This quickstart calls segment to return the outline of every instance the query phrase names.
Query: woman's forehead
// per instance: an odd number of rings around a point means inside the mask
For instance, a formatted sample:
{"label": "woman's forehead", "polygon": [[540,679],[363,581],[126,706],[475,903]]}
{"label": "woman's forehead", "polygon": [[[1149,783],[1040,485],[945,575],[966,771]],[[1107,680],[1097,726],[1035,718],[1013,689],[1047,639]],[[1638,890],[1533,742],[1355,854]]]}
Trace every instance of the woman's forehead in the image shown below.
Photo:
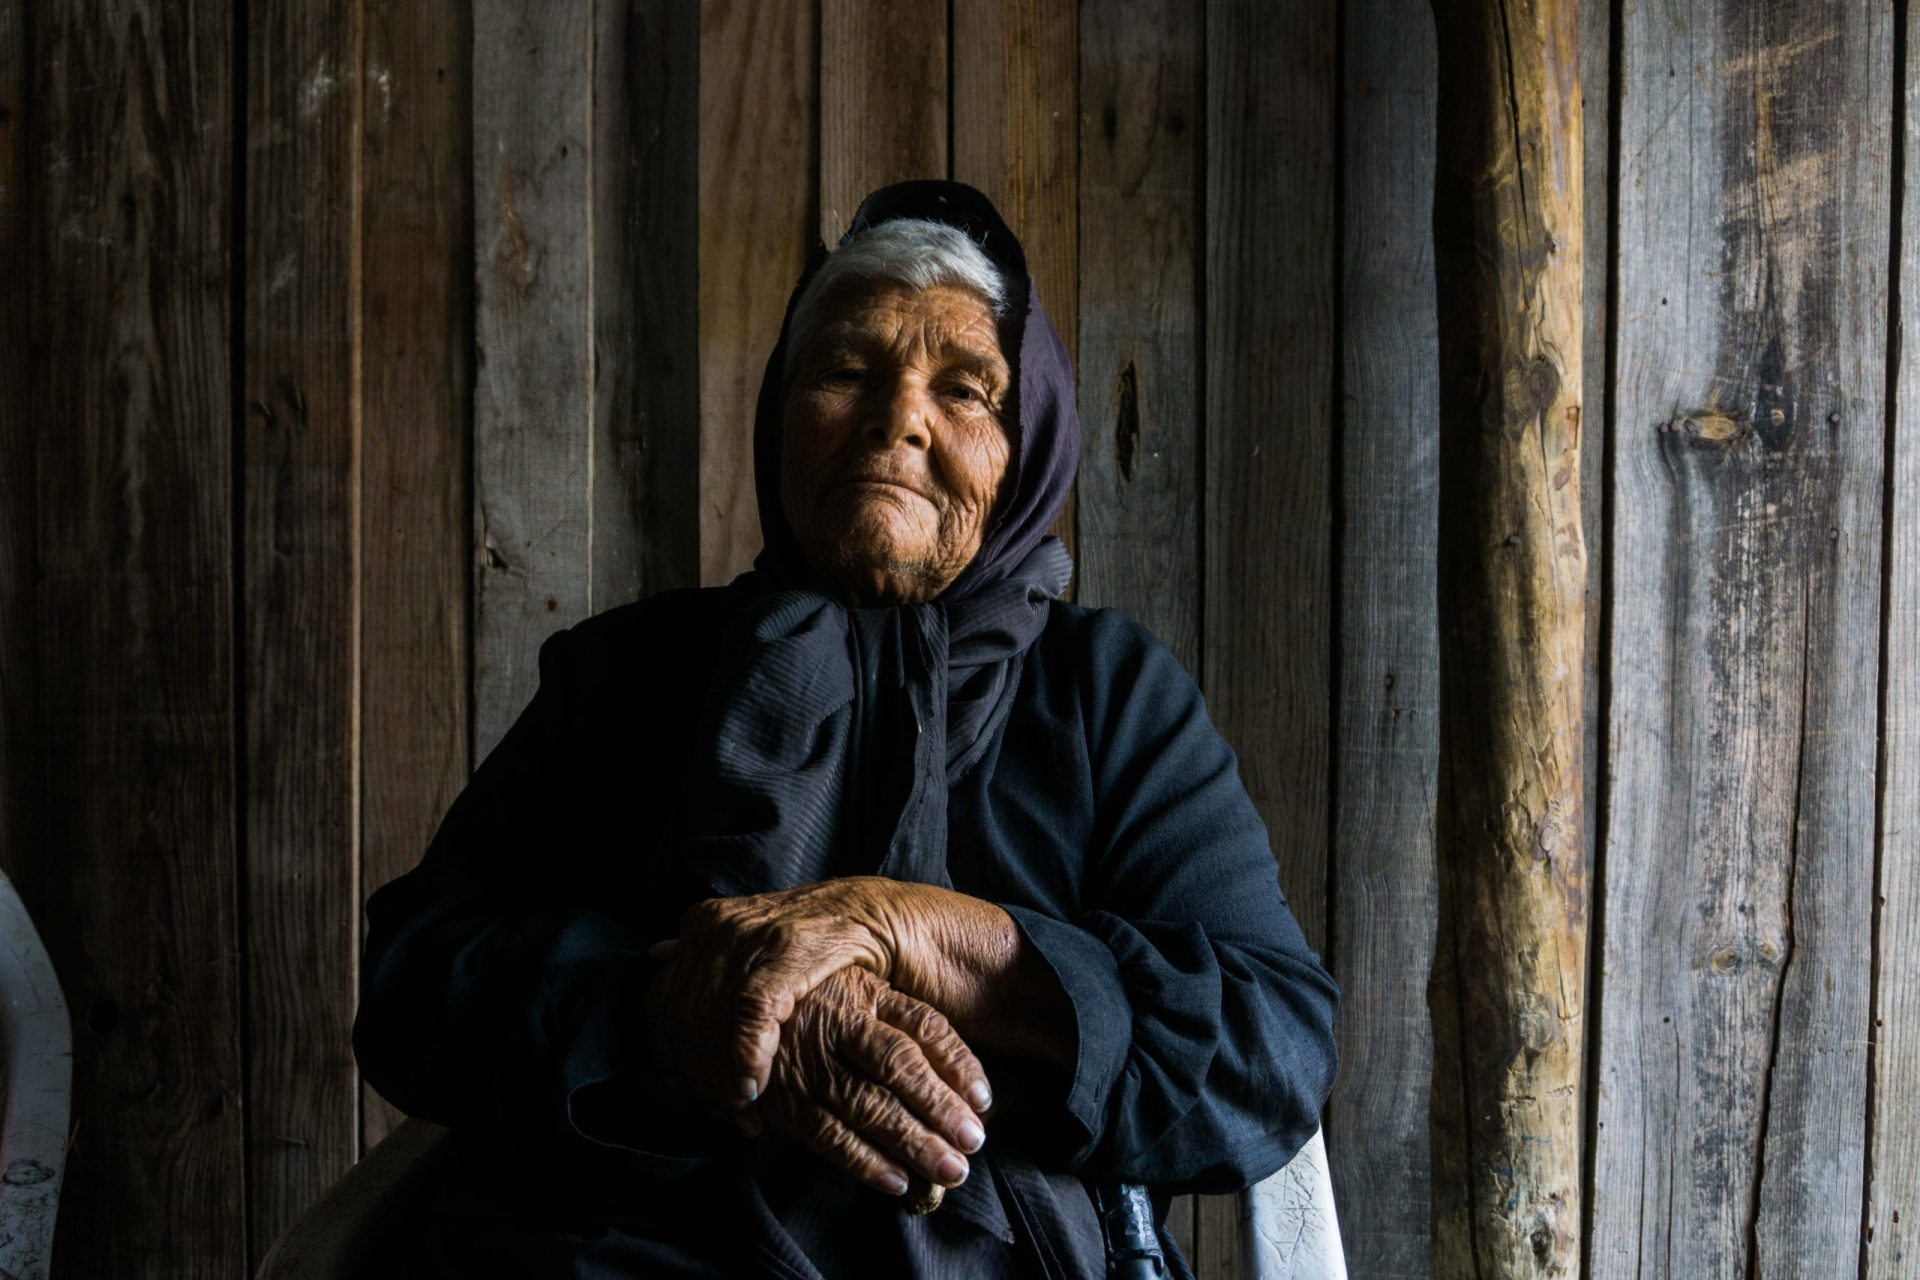
{"label": "woman's forehead", "polygon": [[892,282],[873,282],[833,300],[811,346],[895,347],[905,344],[922,345],[942,354],[969,355],[981,362],[1005,368],[996,321],[987,302],[973,291],[962,286],[936,285],[921,289]]}

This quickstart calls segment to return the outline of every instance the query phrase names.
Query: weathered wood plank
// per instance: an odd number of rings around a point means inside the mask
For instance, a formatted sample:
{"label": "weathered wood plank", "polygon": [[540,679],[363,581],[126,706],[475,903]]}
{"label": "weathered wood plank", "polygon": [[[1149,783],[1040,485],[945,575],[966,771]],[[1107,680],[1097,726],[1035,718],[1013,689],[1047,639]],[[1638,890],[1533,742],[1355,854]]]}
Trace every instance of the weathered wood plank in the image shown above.
{"label": "weathered wood plank", "polygon": [[593,612],[594,354],[592,271],[592,8],[571,4],[473,0],[473,150],[477,281],[473,477],[475,510],[474,759],[483,758],[531,697],[537,682],[537,648],[546,635]]}
{"label": "weathered wood plank", "polygon": [[234,817],[233,391],[230,355],[235,38],[228,6],[47,4],[33,11],[30,254],[33,318],[31,421],[45,425],[37,460],[43,776],[51,805],[20,887],[43,931],[76,1021],[74,1134],[55,1248],[77,1274],[123,1277],[242,1273],[247,1268]]}
{"label": "weathered wood plank", "polygon": [[816,232],[818,158],[815,128],[819,106],[813,6],[772,6],[739,0],[709,0],[700,7],[699,148],[700,573],[703,584],[722,584],[748,568],[762,545],[754,485],[752,438],[756,399],[769,354],[778,336],[789,292],[803,268]]}
{"label": "weathered wood plank", "polygon": [[697,344],[699,196],[697,146],[699,0],[596,0],[594,10],[592,187],[593,429],[591,488],[591,607],[597,612],[665,589],[698,585],[699,374]]}
{"label": "weathered wood plank", "polygon": [[[1078,14],[1075,6],[1031,0],[954,0],[952,22],[952,165],[954,178],[985,191],[1022,241],[1040,300],[1072,358],[1077,351],[1078,149]],[[1077,544],[1075,503],[1071,495],[1053,530],[1073,553]]]}
{"label": "weathered wood plank", "polygon": [[250,1263],[256,1267],[275,1237],[358,1157],[357,1081],[350,1047],[356,948],[358,589],[358,412],[360,55],[357,5],[339,0],[329,4],[262,9],[249,24],[241,527],[244,633],[245,793],[244,802],[247,1091],[250,1184]]}
{"label": "weathered wood plank", "polygon": [[[1277,6],[1254,0],[1213,0],[1205,18],[1205,320],[1203,530],[1201,671],[1209,712],[1239,755],[1241,775],[1270,832],[1281,885],[1311,945],[1324,950],[1327,937],[1331,565],[1334,329],[1336,10],[1331,0]],[[1234,1277],[1243,1272],[1240,1196],[1202,1198],[1196,1208],[1196,1268],[1201,1276]]]}
{"label": "weathered wood plank", "polygon": [[1165,1222],[1165,1229],[1188,1259],[1193,1259],[1196,1249],[1196,1205],[1205,1198],[1195,1195],[1186,1195],[1172,1198]]}
{"label": "weathered wood plank", "polygon": [[35,814],[41,793],[34,563],[36,522],[35,455],[29,360],[31,341],[29,248],[28,45],[22,4],[0,9],[0,867],[17,877],[28,874],[38,847]]}
{"label": "weathered wood plank", "polygon": [[[1202,388],[1198,361],[1202,322],[1197,303],[1198,132],[1203,113],[1199,11],[1171,0],[1086,0],[1080,19],[1080,204],[1078,396],[1083,425],[1083,449],[1077,494],[1079,596],[1081,603],[1119,608],[1154,630],[1197,678],[1201,675],[1199,511]],[[1197,1210],[1189,1203],[1174,1221],[1188,1233],[1197,1231]],[[1190,1233],[1179,1242],[1190,1258],[1198,1243]]]}
{"label": "weathered wood plank", "polygon": [[820,0],[820,154],[819,225],[821,238],[831,247],[846,229],[861,200],[874,189],[899,180],[948,177],[948,0],[897,0],[880,6],[861,0]]}
{"label": "weathered wood plank", "polygon": [[1311,944],[1324,948],[1328,828],[1329,641],[1334,329],[1335,10],[1327,0],[1278,7],[1252,0],[1214,0],[1207,13],[1205,373],[1205,529],[1203,683],[1211,716],[1239,753],[1241,774],[1272,835],[1282,886]]}
{"label": "weathered wood plank", "polygon": [[1889,183],[1892,27],[1889,6],[1772,3],[1627,6],[1621,41],[1616,416],[1609,768],[1598,1128],[1593,1219],[1593,1275],[1817,1275],[1854,1267],[1859,1246],[1867,1050]]}
{"label": "weathered wood plank", "polygon": [[1439,687],[1434,551],[1437,535],[1438,361],[1431,220],[1406,211],[1431,209],[1434,146],[1435,38],[1429,0],[1356,0],[1345,16],[1343,184],[1341,487],[1339,557],[1332,969],[1342,986],[1342,1015],[1336,1024],[1341,1070],[1327,1116],[1327,1148],[1349,1268],[1355,1277],[1428,1276],[1430,1231],[1429,1104],[1433,1048],[1426,992],[1435,931],[1435,789],[1437,784]]}
{"label": "weathered wood plank", "polygon": [[[1597,906],[1604,903],[1604,867],[1599,859],[1607,777],[1604,684],[1608,673],[1606,613],[1611,550],[1606,497],[1611,487],[1606,458],[1614,425],[1610,392],[1612,197],[1613,7],[1610,3],[1581,0],[1581,82],[1586,209],[1584,216],[1583,426],[1580,443],[1581,520],[1588,552],[1585,648],[1583,666],[1583,793],[1587,818],[1581,833],[1588,876],[1589,901]],[[1595,948],[1604,920],[1596,908],[1589,929],[1586,1052],[1582,1146],[1586,1162],[1582,1190],[1591,1205],[1593,1156],[1598,1136],[1593,1126],[1596,1098],[1593,1066],[1597,1060],[1600,969]],[[1593,1242],[1590,1230],[1585,1236],[1583,1265],[1589,1264]]]}
{"label": "weathered wood plank", "polygon": [[[417,863],[467,774],[471,541],[468,439],[472,416],[473,354],[472,162],[466,135],[471,63],[464,4],[377,6],[367,9],[364,100],[362,321],[361,800],[360,892],[363,898]],[[399,1122],[401,1114],[370,1088],[362,1087],[363,1151],[377,1144]]]}
{"label": "weathered wood plank", "polygon": [[1439,599],[1444,817],[1437,839],[1438,946],[1453,951],[1452,984],[1435,989],[1435,1019],[1458,1019],[1459,1042],[1436,1041],[1435,1092],[1448,1108],[1458,1099],[1466,1160],[1467,1221],[1440,1220],[1434,1258],[1436,1274],[1497,1278],[1578,1274],[1582,1257],[1582,1102],[1588,937],[1582,797],[1586,562],[1580,519],[1584,181],[1578,0],[1435,0],[1438,64],[1434,226],[1440,369]]}
{"label": "weathered wood plank", "polygon": [[1920,1049],[1920,623],[1920,434],[1920,200],[1920,117],[1914,113],[1914,94],[1920,86],[1920,47],[1908,34],[1906,65],[1894,67],[1896,82],[1905,88],[1904,134],[1893,141],[1905,153],[1898,199],[1897,318],[1888,504],[1882,658],[1879,854],[1874,971],[1867,1200],[1862,1249],[1864,1280],[1891,1280],[1911,1274],[1920,1261]]}
{"label": "weathered wood plank", "polygon": [[1199,463],[1201,394],[1198,367],[1201,322],[1196,303],[1197,123],[1201,117],[1199,13],[1172,0],[1088,0],[1081,10],[1081,127],[1079,305],[1079,396],[1085,439],[1078,492],[1081,601],[1120,608],[1153,629],[1197,676],[1200,671]]}

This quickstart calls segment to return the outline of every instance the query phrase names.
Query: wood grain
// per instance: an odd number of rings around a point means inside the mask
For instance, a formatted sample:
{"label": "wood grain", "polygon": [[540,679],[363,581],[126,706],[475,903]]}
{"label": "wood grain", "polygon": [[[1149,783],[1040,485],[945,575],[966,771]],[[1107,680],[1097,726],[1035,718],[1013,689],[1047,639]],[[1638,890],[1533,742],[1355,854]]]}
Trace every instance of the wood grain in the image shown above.
{"label": "wood grain", "polygon": [[[1505,1277],[1576,1275],[1581,1268],[1587,922],[1583,789],[1586,560],[1580,518],[1584,181],[1578,0],[1435,0],[1438,59],[1434,229],[1440,377],[1439,598],[1444,821],[1438,837],[1439,947],[1453,951],[1452,984],[1435,988],[1434,1019],[1458,1022],[1459,1041],[1436,1041],[1435,1095],[1445,1109],[1459,1104],[1466,1162],[1467,1220],[1437,1220],[1454,1247],[1434,1251],[1435,1274]],[[1456,1251],[1464,1225],[1466,1264]]]}
{"label": "wood grain", "polygon": [[1078,387],[1085,442],[1078,491],[1081,602],[1120,609],[1150,627],[1197,677],[1200,673],[1199,447],[1201,317],[1197,306],[1198,128],[1202,110],[1198,12],[1171,0],[1088,0],[1081,10],[1081,124]]}
{"label": "wood grain", "polygon": [[1217,0],[1208,10],[1205,329],[1204,687],[1210,714],[1240,756],[1240,774],[1271,832],[1283,887],[1311,945],[1325,948],[1328,800],[1329,643],[1334,327],[1335,11],[1325,0],[1279,8],[1249,0]]}
{"label": "wood grain", "polygon": [[235,831],[233,521],[234,392],[229,346],[233,244],[234,34],[227,7],[136,4],[113,7],[44,3],[33,12],[30,271],[33,312],[31,416],[48,429],[37,452],[38,602],[44,730],[38,744],[48,804],[42,842],[22,871],[22,896],[40,923],[74,1015],[74,1128],[54,1250],[61,1274],[122,1277],[239,1274],[247,1268]]}
{"label": "wood grain", "polygon": [[699,375],[697,346],[699,194],[697,148],[699,0],[596,0],[593,63],[592,274],[593,390],[591,606],[596,612],[670,588],[698,585]]}
{"label": "wood grain", "polygon": [[1596,1277],[1725,1274],[1799,1276],[1853,1269],[1859,1252],[1866,1076],[1887,294],[1892,27],[1887,7],[1765,4],[1627,7],[1620,84],[1617,365],[1607,843],[1592,1272]]}
{"label": "wood grain", "polygon": [[876,188],[901,180],[948,177],[947,0],[895,0],[878,6],[861,0],[820,0],[820,149],[819,234],[831,248],[844,233],[862,199]]}
{"label": "wood grain", "polygon": [[[1584,222],[1583,426],[1580,443],[1581,520],[1588,553],[1585,650],[1583,660],[1583,793],[1587,818],[1581,835],[1591,904],[1604,905],[1605,869],[1600,857],[1606,797],[1606,681],[1608,673],[1607,589],[1611,572],[1611,532],[1607,522],[1611,480],[1608,459],[1614,427],[1611,387],[1612,181],[1613,5],[1582,0],[1580,18],[1584,183],[1586,202]],[[1604,911],[1596,909],[1589,924],[1586,1056],[1583,1084],[1585,1115],[1582,1139],[1586,1165],[1582,1190],[1590,1211],[1596,1133],[1593,1125],[1596,1103],[1593,1068],[1597,1060],[1600,967],[1597,960]],[[1589,1263],[1594,1240],[1589,1230],[1584,1243]]]}
{"label": "wood grain", "polygon": [[1915,424],[1920,422],[1920,203],[1920,118],[1914,114],[1912,94],[1920,81],[1920,47],[1908,35],[1906,62],[1893,70],[1908,94],[1903,134],[1893,141],[1904,153],[1898,200],[1896,329],[1891,437],[1884,601],[1879,785],[1880,805],[1868,1135],[1868,1194],[1862,1241],[1862,1276],[1867,1280],[1894,1280],[1911,1272],[1920,1256],[1920,1129],[1915,1126],[1914,1101],[1920,1098],[1920,623],[1920,441]]}
{"label": "wood grain", "polygon": [[[362,222],[361,458],[360,887],[362,899],[417,863],[468,773],[469,597],[472,570],[469,457],[473,376],[472,156],[466,116],[471,93],[466,4],[369,8],[366,13]],[[402,1113],[362,1086],[362,1151],[372,1148],[399,1122]]]}
{"label": "wood grain", "polygon": [[[1331,573],[1335,253],[1336,8],[1329,0],[1275,7],[1255,0],[1214,0],[1205,17],[1204,439],[1196,442],[1203,479],[1201,678],[1210,715],[1239,755],[1241,776],[1271,835],[1280,884],[1310,944],[1324,952],[1327,931]],[[1201,1276],[1233,1277],[1243,1273],[1240,1197],[1207,1197],[1197,1204],[1195,1264]]]}
{"label": "wood grain", "polygon": [[757,395],[789,298],[816,237],[818,165],[818,74],[813,7],[806,5],[772,6],[737,0],[709,0],[700,7],[699,80],[699,525],[701,582],[721,585],[747,569],[762,545],[754,484],[752,437]]}
{"label": "wood grain", "polygon": [[1433,1048],[1426,992],[1435,928],[1435,789],[1437,785],[1439,684],[1434,549],[1437,536],[1438,362],[1431,218],[1408,217],[1408,209],[1431,209],[1436,67],[1432,8],[1426,0],[1356,0],[1345,16],[1341,312],[1341,438],[1337,667],[1335,717],[1332,969],[1343,990],[1336,1032],[1341,1068],[1327,1116],[1327,1150],[1350,1272],[1356,1277],[1428,1276],[1431,1191],[1428,1118]]}
{"label": "wood grain", "polygon": [[[1117,608],[1149,626],[1198,679],[1201,671],[1200,619],[1203,566],[1199,550],[1202,382],[1199,364],[1202,320],[1198,304],[1199,136],[1203,110],[1199,13],[1169,0],[1090,0],[1081,6],[1079,334],[1078,397],[1084,433],[1077,495],[1079,602]],[[1185,1207],[1176,1221],[1197,1231],[1197,1209]],[[1199,1242],[1189,1237],[1180,1246],[1192,1258]]]}
{"label": "wood grain", "polygon": [[245,793],[244,805],[247,1087],[252,1267],[279,1233],[355,1161],[358,1143],[357,1082],[350,1046],[356,947],[359,421],[358,417],[360,56],[357,6],[349,0],[262,10],[249,24],[241,527],[244,634]]}
{"label": "wood grain", "polygon": [[[1034,0],[954,0],[952,8],[952,177],[985,191],[1022,242],[1038,296],[1073,359],[1078,340],[1078,16],[1075,6]],[[1077,547],[1076,504],[1072,494],[1053,528],[1072,554]]]}
{"label": "wood grain", "polygon": [[28,255],[31,212],[27,184],[31,168],[28,140],[29,49],[22,6],[0,10],[0,867],[16,878],[30,875],[38,844],[36,813],[43,787],[39,773],[38,658],[35,587],[36,531],[35,457],[30,366],[32,320],[28,304],[31,279]]}
{"label": "wood grain", "polygon": [[590,495],[594,479],[592,228],[592,30],[588,5],[473,0],[473,154],[477,274],[474,430],[475,574],[474,630],[474,759],[483,758],[530,699],[537,682],[536,652],[544,636],[594,612],[591,566],[595,533]]}

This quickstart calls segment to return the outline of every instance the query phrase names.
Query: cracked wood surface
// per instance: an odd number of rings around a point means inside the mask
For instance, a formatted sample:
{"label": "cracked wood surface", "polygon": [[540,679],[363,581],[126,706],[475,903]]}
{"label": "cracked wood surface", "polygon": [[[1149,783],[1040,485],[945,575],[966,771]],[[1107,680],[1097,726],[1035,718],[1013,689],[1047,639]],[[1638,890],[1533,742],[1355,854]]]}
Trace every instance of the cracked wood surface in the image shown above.
{"label": "cracked wood surface", "polygon": [[[1896,145],[1904,151],[1896,265],[1898,284],[1893,426],[1890,457],[1885,609],[1881,797],[1875,972],[1871,1035],[1874,1055],[1870,1084],[1868,1199],[1863,1235],[1864,1280],[1899,1280],[1920,1266],[1920,1129],[1913,1110],[1920,1095],[1920,203],[1913,185],[1920,170],[1920,121],[1909,104]],[[1908,37],[1906,64],[1893,69],[1910,105],[1920,82],[1920,48]]]}
{"label": "cracked wood surface", "polygon": [[1493,1278],[1578,1275],[1581,1264],[1582,1082],[1586,992],[1587,904],[1582,802],[1586,564],[1580,509],[1584,177],[1578,0],[1435,0],[1439,68],[1434,223],[1440,366],[1439,549],[1442,762],[1438,850],[1439,932],[1433,985],[1435,1173],[1463,1191],[1435,1204],[1434,1274]]}
{"label": "cracked wood surface", "polygon": [[1596,1278],[1748,1274],[1785,1277],[1852,1272],[1859,1247],[1867,1070],[1888,252],[1892,15],[1886,6],[1728,2],[1627,6],[1621,36],[1611,700],[1592,1268]]}

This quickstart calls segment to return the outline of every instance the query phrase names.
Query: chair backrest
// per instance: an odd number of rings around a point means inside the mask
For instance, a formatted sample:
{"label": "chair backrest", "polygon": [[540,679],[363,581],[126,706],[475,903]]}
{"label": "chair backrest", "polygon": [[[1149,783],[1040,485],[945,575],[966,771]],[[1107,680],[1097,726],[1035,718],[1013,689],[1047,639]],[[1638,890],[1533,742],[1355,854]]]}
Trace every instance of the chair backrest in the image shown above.
{"label": "chair backrest", "polygon": [[1243,1256],[1252,1259],[1256,1280],[1346,1280],[1347,1273],[1322,1133],[1318,1131],[1287,1166],[1248,1190],[1243,1215]]}
{"label": "chair backrest", "polygon": [[0,1115],[0,1275],[37,1280],[48,1273],[57,1205],[66,1155],[71,1101],[72,1041],[67,1008],[50,959],[12,883],[0,873],[0,1083],[4,1083],[4,1111]]}

